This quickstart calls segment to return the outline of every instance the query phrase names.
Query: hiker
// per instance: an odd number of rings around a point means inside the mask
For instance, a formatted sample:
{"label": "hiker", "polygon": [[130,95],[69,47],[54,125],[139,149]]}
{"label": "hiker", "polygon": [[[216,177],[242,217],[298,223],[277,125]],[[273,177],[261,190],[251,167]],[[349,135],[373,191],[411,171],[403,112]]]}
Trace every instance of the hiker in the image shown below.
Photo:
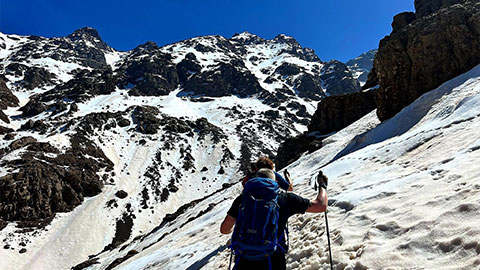
{"label": "hiker", "polygon": [[306,212],[317,213],[326,211],[328,201],[326,189],[329,179],[320,171],[317,177],[317,184],[320,188],[315,199],[309,200],[290,192],[279,192],[279,187],[275,180],[275,175],[272,170],[263,168],[258,170],[255,178],[249,179],[245,184],[244,190],[234,201],[219,229],[222,234],[228,234],[233,231],[231,248],[235,257],[235,263],[234,270],[246,269],[251,270],[263,269],[276,270],[286,269],[286,262],[285,255],[288,251],[286,225],[289,217],[295,214],[302,214]]}
{"label": "hiker", "polygon": [[266,168],[271,170],[274,171],[275,175],[275,179],[281,188],[287,191],[293,191],[293,187],[289,172],[286,170],[284,170],[284,174],[285,178],[275,171],[274,170],[275,164],[267,157],[264,156],[259,158],[258,159],[255,163],[250,163],[251,169],[250,167],[250,172],[248,172],[246,177],[245,177],[242,182],[242,186],[243,184],[244,186],[248,179],[255,177],[256,173],[259,169]]}

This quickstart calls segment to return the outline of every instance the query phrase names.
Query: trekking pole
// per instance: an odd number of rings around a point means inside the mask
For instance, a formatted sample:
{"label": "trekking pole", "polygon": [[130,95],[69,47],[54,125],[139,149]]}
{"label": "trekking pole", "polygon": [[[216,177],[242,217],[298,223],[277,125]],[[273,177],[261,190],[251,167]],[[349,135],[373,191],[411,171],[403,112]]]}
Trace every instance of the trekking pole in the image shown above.
{"label": "trekking pole", "polygon": [[233,251],[232,249],[230,256],[230,260],[228,270],[231,270],[232,261]]}
{"label": "trekking pole", "polygon": [[327,210],[325,210],[325,214],[324,212],[326,224],[326,228],[328,243],[329,255],[331,270],[333,270],[333,264],[332,255],[330,239],[329,229],[328,222],[327,214]]}

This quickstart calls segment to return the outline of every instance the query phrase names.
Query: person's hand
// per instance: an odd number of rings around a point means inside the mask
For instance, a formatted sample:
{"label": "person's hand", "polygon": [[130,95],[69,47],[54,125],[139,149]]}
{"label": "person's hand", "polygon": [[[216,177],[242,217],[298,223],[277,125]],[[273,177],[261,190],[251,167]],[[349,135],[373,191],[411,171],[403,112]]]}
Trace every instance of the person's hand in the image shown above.
{"label": "person's hand", "polygon": [[319,174],[317,176],[317,183],[319,187],[324,187],[322,188],[326,189],[328,185],[328,177],[325,175],[324,175],[322,171],[319,171]]}

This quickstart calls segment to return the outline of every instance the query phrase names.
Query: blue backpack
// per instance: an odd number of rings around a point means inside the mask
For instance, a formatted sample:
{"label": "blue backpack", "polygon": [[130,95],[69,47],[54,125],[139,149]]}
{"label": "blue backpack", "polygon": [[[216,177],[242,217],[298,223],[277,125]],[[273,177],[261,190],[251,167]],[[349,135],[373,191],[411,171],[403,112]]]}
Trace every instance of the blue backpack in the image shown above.
{"label": "blue backpack", "polygon": [[241,257],[251,261],[268,260],[271,265],[270,256],[278,250],[285,251],[279,244],[277,237],[279,213],[278,197],[279,191],[279,186],[276,181],[268,178],[263,178],[257,177],[248,180],[245,184],[242,195],[242,200],[232,237],[232,243],[230,247],[236,256],[236,265]]}

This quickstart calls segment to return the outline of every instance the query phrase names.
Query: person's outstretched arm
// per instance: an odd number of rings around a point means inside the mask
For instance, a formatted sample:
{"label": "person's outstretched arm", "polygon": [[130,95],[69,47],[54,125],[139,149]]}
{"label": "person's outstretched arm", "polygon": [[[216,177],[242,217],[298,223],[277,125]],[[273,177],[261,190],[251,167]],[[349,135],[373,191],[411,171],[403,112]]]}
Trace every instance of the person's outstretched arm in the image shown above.
{"label": "person's outstretched arm", "polygon": [[228,234],[232,232],[235,224],[236,220],[235,218],[229,215],[227,215],[222,223],[220,228],[220,232],[223,234]]}
{"label": "person's outstretched arm", "polygon": [[326,190],[328,183],[328,177],[326,176],[320,171],[317,177],[317,184],[319,188],[318,194],[317,195],[315,199],[310,201],[310,205],[305,212],[318,213],[326,211],[328,203],[328,198]]}

